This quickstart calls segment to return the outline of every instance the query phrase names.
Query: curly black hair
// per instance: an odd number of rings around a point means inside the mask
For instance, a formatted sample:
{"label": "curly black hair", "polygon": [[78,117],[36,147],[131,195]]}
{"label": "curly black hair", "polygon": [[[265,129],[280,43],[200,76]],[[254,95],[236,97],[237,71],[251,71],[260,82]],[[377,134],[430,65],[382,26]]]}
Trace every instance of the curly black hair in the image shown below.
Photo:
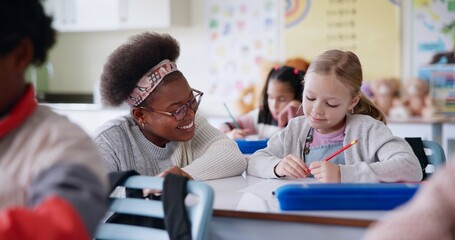
{"label": "curly black hair", "polygon": [[56,40],[56,35],[55,30],[51,27],[52,19],[51,17],[45,15],[43,7],[39,0],[0,0],[0,56],[4,56],[11,52],[24,38],[29,38],[33,44],[34,50],[34,54],[32,62],[38,65],[42,64],[46,58],[47,52],[54,44]]}
{"label": "curly black hair", "polygon": [[180,46],[176,39],[167,34],[162,34],[151,32],[146,32],[130,37],[127,42],[118,47],[109,57],[104,67],[101,77],[100,89],[103,102],[110,105],[115,106],[122,104],[133,90],[140,78],[149,70],[160,62],[165,59],[175,62],[179,56],[180,52]]}

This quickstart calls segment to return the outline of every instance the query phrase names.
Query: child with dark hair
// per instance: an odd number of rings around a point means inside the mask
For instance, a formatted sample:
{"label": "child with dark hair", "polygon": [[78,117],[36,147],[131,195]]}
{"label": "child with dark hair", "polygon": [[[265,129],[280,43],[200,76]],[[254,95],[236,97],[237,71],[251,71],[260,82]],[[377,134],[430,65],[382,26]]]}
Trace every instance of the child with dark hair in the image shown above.
{"label": "child with dark hair", "polygon": [[[285,129],[278,132],[269,140],[266,148],[257,151],[249,157],[247,174],[265,178],[278,178],[286,176],[293,178],[304,178],[311,174],[321,182],[379,182],[420,181],[422,177],[422,172],[419,161],[410,146],[404,139],[394,136],[390,130],[385,124],[385,116],[360,90],[363,81],[362,70],[359,58],[351,51],[329,50],[313,59],[305,75],[303,95],[303,106],[304,116],[299,116],[291,119]],[[359,140],[357,144],[328,161],[323,160],[339,149],[355,140]]]}
{"label": "child with dark hair", "polygon": [[101,94],[104,101],[110,105],[117,106],[126,101],[130,106],[131,110],[130,114],[110,121],[100,127],[93,138],[101,152],[107,172],[134,170],[144,175],[157,175],[162,176],[171,173],[198,180],[204,180],[227,177],[242,174],[246,168],[246,160],[234,142],[209,124],[205,118],[196,113],[203,95],[201,91],[191,88],[187,80],[175,63],[179,56],[180,50],[179,44],[174,38],[167,34],[150,33],[146,32],[132,37],[124,44],[115,50],[109,57],[101,77]]}
{"label": "child with dark hair", "polygon": [[239,139],[244,138],[248,135],[258,135],[259,138],[269,138],[275,133],[287,124],[288,120],[296,116],[301,104],[303,87],[302,82],[305,72],[298,69],[287,66],[275,66],[268,74],[265,85],[261,94],[260,107],[236,118],[235,119],[239,128],[237,128],[233,122],[227,122],[221,125],[219,129],[233,139]]}
{"label": "child with dark hair", "polygon": [[90,239],[107,208],[107,181],[97,149],[85,132],[66,118],[53,112],[48,107],[37,105],[33,86],[27,82],[24,75],[27,67],[32,64],[39,65],[45,61],[47,52],[55,42],[55,32],[51,27],[52,19],[44,14],[43,8],[38,0],[1,0],[0,5],[0,180],[3,184],[0,190],[0,239]]}

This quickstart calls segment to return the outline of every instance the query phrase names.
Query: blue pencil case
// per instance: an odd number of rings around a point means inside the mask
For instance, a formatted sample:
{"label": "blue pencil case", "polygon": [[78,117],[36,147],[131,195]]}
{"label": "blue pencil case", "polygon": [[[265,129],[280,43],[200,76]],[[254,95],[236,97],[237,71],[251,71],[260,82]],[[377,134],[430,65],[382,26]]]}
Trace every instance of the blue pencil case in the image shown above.
{"label": "blue pencil case", "polygon": [[316,184],[290,184],[282,186],[276,190],[276,194],[279,204],[281,210],[389,210],[395,208],[411,199],[418,189],[420,184],[412,183],[357,183],[336,184],[327,183]]}
{"label": "blue pencil case", "polygon": [[260,149],[262,149],[266,147],[267,145],[268,139],[260,140],[253,140],[235,139],[236,143],[237,143],[240,150],[243,154],[251,154]]}

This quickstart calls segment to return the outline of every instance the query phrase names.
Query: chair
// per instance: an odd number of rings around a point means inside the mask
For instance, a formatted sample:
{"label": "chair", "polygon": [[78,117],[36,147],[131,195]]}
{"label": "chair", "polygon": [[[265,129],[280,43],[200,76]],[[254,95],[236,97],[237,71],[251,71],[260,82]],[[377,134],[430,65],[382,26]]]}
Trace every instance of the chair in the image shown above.
{"label": "chair", "polygon": [[435,172],[445,164],[446,160],[444,151],[440,144],[430,140],[422,140],[422,142],[426,156],[429,164],[426,168],[426,171],[429,176],[433,173]]}
{"label": "chair", "polygon": [[[188,197],[194,195],[198,198],[186,198],[185,203],[188,211],[188,215],[191,226],[191,234],[193,240],[203,240],[208,238],[208,229],[211,221],[213,206],[214,193],[212,188],[205,183],[189,180],[187,184]],[[153,228],[122,224],[110,223],[101,223],[95,234],[95,239],[107,239],[111,240],[118,239],[130,240],[149,239],[170,239],[166,230]],[[164,218],[163,202],[161,201],[138,198],[111,198],[111,203],[108,211],[119,213],[149,217]],[[163,186],[164,178],[148,176],[130,176],[122,185],[125,187],[133,189],[149,189],[162,190]]]}

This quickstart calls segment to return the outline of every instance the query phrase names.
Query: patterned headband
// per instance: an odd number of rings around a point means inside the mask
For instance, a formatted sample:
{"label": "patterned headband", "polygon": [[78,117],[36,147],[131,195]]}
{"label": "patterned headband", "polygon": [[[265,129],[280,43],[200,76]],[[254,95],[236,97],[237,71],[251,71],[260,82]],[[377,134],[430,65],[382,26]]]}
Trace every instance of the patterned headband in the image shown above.
{"label": "patterned headband", "polygon": [[127,103],[131,106],[137,106],[150,95],[150,94],[158,85],[163,79],[167,75],[173,72],[178,71],[176,64],[167,59],[165,59],[159,63],[142,76],[138,82],[136,86],[126,100]]}

